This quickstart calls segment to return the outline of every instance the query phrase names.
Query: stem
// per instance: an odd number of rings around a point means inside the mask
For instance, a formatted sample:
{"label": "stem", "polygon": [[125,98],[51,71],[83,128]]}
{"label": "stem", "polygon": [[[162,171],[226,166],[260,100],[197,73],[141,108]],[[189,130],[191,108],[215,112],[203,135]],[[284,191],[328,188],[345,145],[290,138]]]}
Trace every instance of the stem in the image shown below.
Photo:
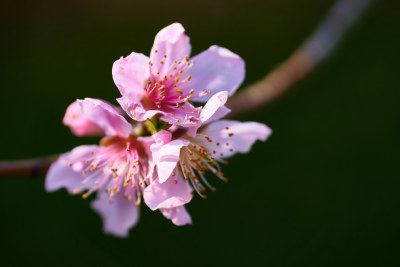
{"label": "stem", "polygon": [[[230,99],[227,105],[232,111],[227,117],[233,117],[253,111],[271,102],[299,81],[309,75],[314,68],[329,56],[345,34],[360,17],[373,0],[339,0],[332,8],[316,30],[290,57],[273,71],[261,80],[243,89]],[[46,172],[51,164],[57,159],[57,155],[48,157],[18,161],[0,162],[0,176],[21,175],[27,175],[34,176]],[[149,120],[144,123],[151,132],[156,132],[156,125]]]}
{"label": "stem", "polygon": [[253,111],[268,104],[286,91],[299,81],[309,75],[314,68],[326,59],[334,50],[342,38],[349,30],[354,23],[359,19],[366,9],[374,0],[339,0],[332,8],[313,34],[284,62],[269,74],[261,80],[236,93],[228,102],[227,105],[232,111],[227,117],[233,117]]}
{"label": "stem", "polygon": [[46,172],[50,166],[58,157],[57,155],[54,155],[46,157],[25,160],[11,161],[0,161],[0,176],[22,175],[35,176]]}

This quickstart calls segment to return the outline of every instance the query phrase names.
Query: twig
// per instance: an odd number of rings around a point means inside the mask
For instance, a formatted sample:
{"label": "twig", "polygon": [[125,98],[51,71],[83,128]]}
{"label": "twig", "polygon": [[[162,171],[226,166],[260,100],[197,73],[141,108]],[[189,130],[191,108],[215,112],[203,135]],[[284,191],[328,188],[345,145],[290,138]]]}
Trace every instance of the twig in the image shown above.
{"label": "twig", "polygon": [[305,77],[319,64],[329,56],[342,38],[359,18],[373,1],[371,0],[340,0],[332,8],[313,34],[285,61],[263,79],[245,88],[230,99],[227,105],[232,111],[227,117],[235,117],[255,110],[269,103],[281,95],[292,86]]}
{"label": "twig", "polygon": [[[232,111],[228,117],[238,116],[257,109],[269,103],[299,81],[305,77],[320,63],[329,56],[344,35],[363,13],[373,0],[339,0],[330,11],[317,29],[301,47],[291,56],[277,68],[263,79],[245,88],[230,99],[227,105]],[[0,162],[0,176],[21,175],[27,175],[34,176],[46,172],[51,164],[57,159],[57,155],[48,157],[18,161]]]}
{"label": "twig", "polygon": [[11,161],[0,161],[0,176],[21,175],[35,176],[39,174],[45,173],[53,162],[59,157],[55,155],[45,157],[25,160]]}

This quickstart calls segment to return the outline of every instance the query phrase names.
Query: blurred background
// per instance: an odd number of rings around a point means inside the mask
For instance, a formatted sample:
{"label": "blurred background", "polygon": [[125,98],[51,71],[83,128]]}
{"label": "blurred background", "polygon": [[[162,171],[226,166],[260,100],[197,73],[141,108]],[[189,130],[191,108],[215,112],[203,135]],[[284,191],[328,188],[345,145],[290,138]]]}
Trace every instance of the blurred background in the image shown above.
{"label": "blurred background", "polygon": [[[217,191],[204,200],[197,196],[187,207],[194,222],[192,226],[176,227],[159,213],[142,206],[140,223],[130,231],[130,239],[119,239],[102,234],[102,220],[80,196],[69,196],[65,190],[47,194],[44,189],[44,175],[35,178],[13,177],[1,180],[0,211],[1,265],[83,265],[87,266],[212,265],[327,266],[399,266],[400,213],[399,208],[400,92],[398,82],[400,53],[399,2],[377,0],[332,56],[310,76],[285,95],[259,112],[240,118],[266,123],[275,131],[268,142],[257,142],[250,154],[234,156],[223,170],[231,182],[224,184],[210,174],[209,178],[217,187]],[[174,22],[181,22],[190,36],[194,55],[215,44],[225,47],[242,56],[246,63],[247,76],[244,85],[257,81],[290,55],[314,29],[335,1],[286,0],[162,1],[4,1],[0,2],[0,72],[1,160],[28,158],[65,152],[78,145],[97,143],[97,138],[76,138],[61,122],[66,108],[74,99],[88,97],[100,98],[115,103],[119,93],[112,80],[111,69],[113,62],[133,51],[149,54],[156,32]]]}

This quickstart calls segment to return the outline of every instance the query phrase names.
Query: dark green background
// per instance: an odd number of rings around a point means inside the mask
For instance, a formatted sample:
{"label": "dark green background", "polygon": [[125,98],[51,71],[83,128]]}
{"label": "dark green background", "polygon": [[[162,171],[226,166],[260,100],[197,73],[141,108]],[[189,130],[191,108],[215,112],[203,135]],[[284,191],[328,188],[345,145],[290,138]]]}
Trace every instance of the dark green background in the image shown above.
{"label": "dark green background", "polygon": [[[250,154],[235,156],[224,170],[231,182],[224,184],[209,176],[219,189],[206,200],[197,197],[188,205],[194,224],[186,227],[175,227],[158,212],[152,212],[143,205],[139,224],[131,230],[129,239],[119,239],[104,235],[100,218],[90,209],[88,200],[70,196],[63,190],[49,194],[44,191],[44,178],[14,177],[1,180],[0,209],[1,265],[98,265],[131,266],[158,265],[251,265],[286,266],[399,266],[400,205],[399,154],[400,145],[399,28],[399,4],[394,1],[377,1],[332,57],[314,73],[288,93],[262,111],[241,119],[265,122],[275,131],[267,143],[257,142]],[[245,85],[256,81],[285,59],[311,32],[334,1],[286,0],[262,1],[111,1],[76,1],[2,1],[0,5],[0,73],[1,159],[29,158],[67,151],[81,144],[99,142],[95,139],[74,137],[61,122],[66,108],[75,98],[94,97],[112,101],[120,95],[111,78],[111,66],[116,59],[133,51],[148,54],[155,35],[161,28],[175,21],[182,22],[191,38],[194,55],[214,44],[226,47],[242,56],[248,65]]]}

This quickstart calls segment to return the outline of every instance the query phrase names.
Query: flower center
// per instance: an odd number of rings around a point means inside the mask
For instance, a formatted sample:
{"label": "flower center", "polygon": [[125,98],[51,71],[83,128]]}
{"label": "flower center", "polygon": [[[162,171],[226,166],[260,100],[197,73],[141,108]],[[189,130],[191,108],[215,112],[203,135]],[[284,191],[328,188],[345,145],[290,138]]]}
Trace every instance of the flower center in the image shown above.
{"label": "flower center", "polygon": [[[206,190],[206,186],[214,192],[216,189],[215,187],[211,186],[204,176],[206,171],[211,171],[219,178],[224,182],[228,182],[228,178],[224,177],[220,164],[228,164],[228,161],[222,159],[222,155],[217,155],[215,150],[212,152],[208,151],[206,147],[196,140],[192,139],[189,145],[181,149],[181,154],[179,163],[179,167],[185,179],[191,183],[193,187],[200,196],[207,199],[207,196],[203,194]],[[213,142],[208,136],[204,136],[204,139],[208,142]],[[219,142],[217,145],[219,146]]]}
{"label": "flower center", "polygon": [[[199,94],[193,89],[188,89],[190,87],[189,83],[193,76],[187,74],[188,70],[196,63],[187,56],[182,60],[174,60],[167,65],[166,59],[169,57],[165,54],[160,62],[160,65],[155,66],[152,62],[148,62],[151,68],[151,76],[144,89],[148,100],[154,109],[155,108],[170,113],[180,112],[185,109],[185,103],[194,97],[197,97],[208,93],[207,91],[203,91]],[[198,112],[194,108],[191,112]],[[158,54],[157,50],[154,51]]]}
{"label": "flower center", "polygon": [[[146,177],[147,173],[148,160],[144,149],[141,144],[133,135],[127,138],[115,137],[106,137],[101,140],[101,147],[96,150],[92,151],[85,161],[79,163],[84,165],[82,173],[86,177],[81,181],[82,188],[75,189],[74,194],[79,192],[84,188],[89,190],[81,196],[86,199],[90,194],[99,190],[104,190],[109,196],[111,202],[116,194],[123,193],[123,197],[130,201],[135,200],[136,205],[140,205],[141,201],[142,192],[149,182]],[[70,166],[77,163],[69,163]]]}

